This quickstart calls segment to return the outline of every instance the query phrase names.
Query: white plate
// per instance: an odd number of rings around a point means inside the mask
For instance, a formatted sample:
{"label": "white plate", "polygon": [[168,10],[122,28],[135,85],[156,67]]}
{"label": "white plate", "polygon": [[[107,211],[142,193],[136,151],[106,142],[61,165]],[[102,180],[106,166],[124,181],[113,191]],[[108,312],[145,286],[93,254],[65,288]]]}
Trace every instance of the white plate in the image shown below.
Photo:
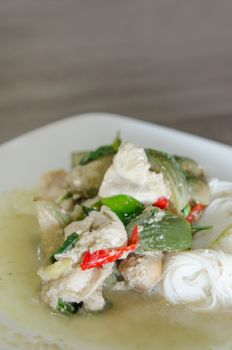
{"label": "white plate", "polygon": [[[90,149],[102,144],[111,143],[117,131],[120,131],[122,138],[127,140],[131,140],[139,145],[152,147],[165,150],[169,152],[192,157],[201,163],[207,171],[210,176],[216,176],[222,179],[228,180],[232,180],[232,167],[230,166],[232,158],[232,148],[212,141],[160,126],[139,121],[115,115],[100,113],[92,113],[73,117],[62,120],[36,130],[14,139],[0,146],[0,162],[1,166],[0,177],[0,191],[9,190],[13,188],[34,186],[37,183],[41,174],[45,171],[54,168],[66,167],[68,170],[70,163],[70,153],[75,150],[84,149]],[[4,320],[13,327],[14,320]]]}
{"label": "white plate", "polygon": [[178,154],[192,157],[201,163],[207,171],[209,175],[218,177],[225,180],[232,180],[232,169],[231,165],[232,157],[232,148],[222,144],[165,127],[111,114],[97,113],[92,113],[72,117],[56,122],[16,138],[4,144],[0,145],[0,159],[1,163],[0,180],[0,190],[8,190],[14,187],[22,187],[34,185],[38,180],[40,175],[48,169],[64,167],[68,168],[70,163],[70,152],[80,149],[91,149],[103,143],[111,143],[117,131],[119,130],[123,139],[131,140],[140,145],[150,147],[154,147]]}

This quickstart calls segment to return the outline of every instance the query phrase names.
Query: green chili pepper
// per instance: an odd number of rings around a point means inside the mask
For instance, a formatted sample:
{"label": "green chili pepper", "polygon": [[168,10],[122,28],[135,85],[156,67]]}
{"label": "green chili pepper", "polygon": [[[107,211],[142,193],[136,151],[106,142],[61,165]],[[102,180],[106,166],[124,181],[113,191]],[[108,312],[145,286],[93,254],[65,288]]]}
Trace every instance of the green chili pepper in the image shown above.
{"label": "green chili pepper", "polygon": [[[109,197],[103,198],[99,201],[94,204],[91,209],[94,210],[100,210],[101,206],[104,205],[108,207],[119,217],[122,222],[126,225],[135,217],[142,213],[145,207],[143,204],[134,198],[130,196],[124,195],[117,195]],[[89,210],[91,208],[88,208],[88,212]]]}

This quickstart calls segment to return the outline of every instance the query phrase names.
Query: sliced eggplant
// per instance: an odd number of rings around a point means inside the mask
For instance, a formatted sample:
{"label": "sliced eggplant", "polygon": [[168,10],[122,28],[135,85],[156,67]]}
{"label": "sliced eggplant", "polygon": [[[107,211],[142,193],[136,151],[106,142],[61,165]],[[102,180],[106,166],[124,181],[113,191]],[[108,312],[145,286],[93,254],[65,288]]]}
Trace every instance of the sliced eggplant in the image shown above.
{"label": "sliced eggplant", "polygon": [[208,205],[210,201],[210,190],[209,185],[203,170],[198,163],[191,159],[190,158],[175,156],[175,158],[181,168],[185,174],[191,199],[191,201],[192,201],[206,205]]}
{"label": "sliced eggplant", "polygon": [[34,199],[37,212],[37,216],[39,225],[39,229],[41,236],[41,242],[42,248],[47,258],[62,245],[64,240],[64,235],[63,230],[71,221],[70,217],[65,210],[60,207],[60,206],[50,199],[41,197],[35,197]]}
{"label": "sliced eggplant", "polygon": [[113,155],[109,155],[90,162],[85,165],[78,165],[72,169],[67,181],[70,191],[78,197],[83,198],[88,198],[93,197],[97,194],[105,173],[109,167],[112,163]]}
{"label": "sliced eggplant", "polygon": [[139,227],[139,236],[140,242],[138,247],[137,252],[141,253],[145,251],[175,251],[191,249],[192,243],[192,235],[191,226],[185,219],[183,215],[177,215],[170,212],[162,210],[158,208],[147,208],[143,213],[131,221],[127,227],[128,238],[130,238],[135,226],[138,225]]}
{"label": "sliced eggplant", "polygon": [[76,167],[78,165],[79,165],[81,159],[88,154],[88,151],[83,151],[81,152],[73,152],[71,155],[71,165],[72,169]]}
{"label": "sliced eggplant", "polygon": [[158,173],[162,173],[165,181],[170,191],[171,195],[171,199],[172,203],[177,210],[180,211],[188,204],[190,198],[189,194],[187,181],[184,173],[175,159],[175,157],[167,153],[151,149],[146,149],[146,153],[149,161],[151,165],[151,170],[152,170]]}

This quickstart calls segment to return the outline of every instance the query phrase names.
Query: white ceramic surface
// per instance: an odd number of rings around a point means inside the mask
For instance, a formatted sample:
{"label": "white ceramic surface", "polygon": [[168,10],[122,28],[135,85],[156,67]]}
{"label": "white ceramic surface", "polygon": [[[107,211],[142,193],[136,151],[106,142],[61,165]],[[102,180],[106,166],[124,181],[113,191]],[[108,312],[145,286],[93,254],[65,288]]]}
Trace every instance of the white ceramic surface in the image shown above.
{"label": "white ceramic surface", "polygon": [[201,163],[207,171],[209,175],[216,176],[222,179],[228,180],[232,180],[232,149],[231,147],[165,127],[115,115],[100,113],[90,113],[68,118],[43,127],[16,138],[4,144],[0,145],[0,190],[8,190],[15,187],[20,187],[31,186],[36,184],[41,174],[48,169],[64,167],[68,168],[70,163],[70,152],[81,149],[90,149],[95,147],[104,143],[111,143],[115,135],[116,131],[120,131],[123,139],[127,139],[144,146],[154,147],[182,155],[186,155],[192,157]]}
{"label": "white ceramic surface", "polygon": [[[131,140],[139,145],[152,147],[165,150],[173,153],[180,154],[192,157],[201,163],[207,170],[209,175],[216,176],[223,179],[232,180],[232,148],[212,141],[156,125],[143,122],[120,116],[101,113],[92,113],[71,117],[41,128],[19,137],[0,146],[0,190],[3,191],[19,187],[29,187],[35,185],[38,181],[41,174],[45,171],[54,168],[64,167],[69,168],[70,162],[70,153],[75,150],[84,149],[90,149],[102,144],[111,143],[117,131],[120,131],[122,138],[127,140]],[[4,322],[13,327],[15,322],[9,319],[8,321],[5,314]],[[16,326],[19,331],[19,325]]]}

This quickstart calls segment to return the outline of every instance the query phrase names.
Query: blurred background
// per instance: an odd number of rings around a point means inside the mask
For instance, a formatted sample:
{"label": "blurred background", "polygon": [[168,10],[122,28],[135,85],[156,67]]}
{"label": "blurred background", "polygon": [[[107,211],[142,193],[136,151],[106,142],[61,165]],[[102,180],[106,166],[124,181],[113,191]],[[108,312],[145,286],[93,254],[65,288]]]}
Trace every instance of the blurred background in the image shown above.
{"label": "blurred background", "polygon": [[117,113],[180,129],[231,144],[232,116],[232,0],[191,0],[187,1],[173,0],[7,0],[0,3],[0,143],[44,124],[75,114],[94,111],[100,111]]}

